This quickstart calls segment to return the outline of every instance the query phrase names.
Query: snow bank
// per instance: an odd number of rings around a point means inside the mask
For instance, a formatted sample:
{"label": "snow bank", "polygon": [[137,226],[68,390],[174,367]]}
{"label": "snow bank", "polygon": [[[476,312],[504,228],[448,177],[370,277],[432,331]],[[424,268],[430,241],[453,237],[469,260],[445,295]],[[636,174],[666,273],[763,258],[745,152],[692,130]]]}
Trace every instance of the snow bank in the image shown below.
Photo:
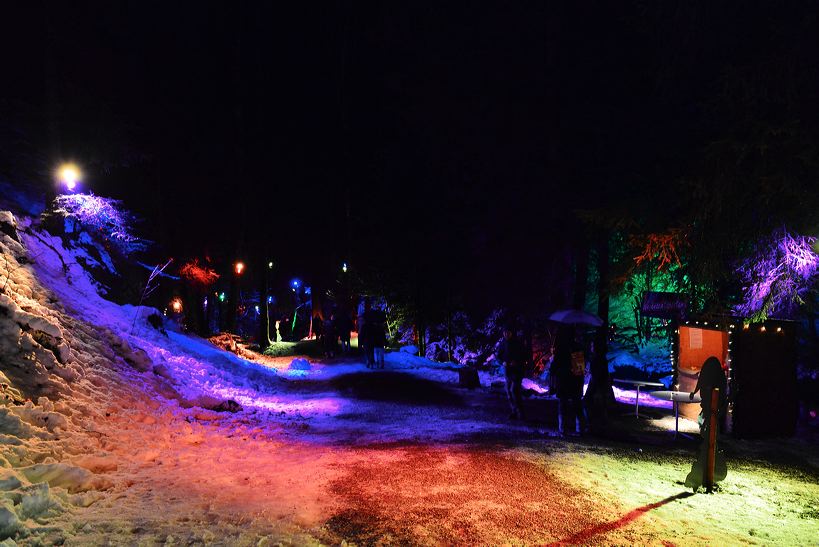
{"label": "snow bank", "polygon": [[[43,524],[75,506],[72,500],[82,505],[95,497],[84,494],[110,489],[115,482],[105,474],[117,468],[100,439],[105,435],[105,410],[128,391],[129,378],[122,374],[130,358],[134,368],[143,368],[148,361],[147,353],[100,335],[105,332],[68,314],[51,288],[73,289],[76,296],[74,303],[84,303],[90,313],[97,295],[95,283],[79,269],[58,239],[45,234],[17,233],[18,227],[33,228],[30,218],[19,222],[9,211],[0,211],[0,251],[4,257],[0,264],[0,459],[0,540],[29,538],[47,529]],[[43,286],[38,278],[44,271],[50,288]],[[72,265],[73,270],[67,276],[62,262]]]}
{"label": "snow bank", "polygon": [[307,371],[312,369],[310,362],[307,359],[301,358],[296,358],[291,361],[289,368],[293,370]]}

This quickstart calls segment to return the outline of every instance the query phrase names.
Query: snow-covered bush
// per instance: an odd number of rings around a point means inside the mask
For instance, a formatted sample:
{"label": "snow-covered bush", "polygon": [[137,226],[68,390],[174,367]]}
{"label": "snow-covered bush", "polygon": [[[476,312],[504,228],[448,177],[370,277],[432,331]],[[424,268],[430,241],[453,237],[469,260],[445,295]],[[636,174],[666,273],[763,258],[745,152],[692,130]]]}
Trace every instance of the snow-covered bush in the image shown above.
{"label": "snow-covered bush", "polygon": [[[451,320],[452,348],[452,362],[481,366],[492,353],[501,336],[501,332],[505,313],[501,308],[493,311],[482,321],[477,321],[466,313],[462,311],[453,313]],[[445,322],[431,326],[426,329],[425,358],[436,361],[446,361],[449,354],[449,338],[450,330]],[[398,326],[396,339],[400,345],[411,345],[416,348],[414,326],[409,322],[405,322]]]}
{"label": "snow-covered bush", "polygon": [[136,219],[134,215],[123,208],[122,203],[118,200],[87,194],[78,193],[60,195],[55,200],[53,213],[67,219],[74,220],[86,229],[90,234],[98,236],[118,250],[122,254],[127,256],[135,252],[144,250],[147,246],[147,242],[133,234],[133,225]]}
{"label": "snow-covered bush", "polygon": [[798,306],[804,303],[804,298],[814,282],[819,266],[819,257],[813,248],[817,238],[790,234],[786,230],[782,229],[760,244],[755,253],[744,260],[739,266],[737,271],[744,285],[742,303],[736,307],[736,312],[754,322],[763,321],[771,314],[790,316]]}

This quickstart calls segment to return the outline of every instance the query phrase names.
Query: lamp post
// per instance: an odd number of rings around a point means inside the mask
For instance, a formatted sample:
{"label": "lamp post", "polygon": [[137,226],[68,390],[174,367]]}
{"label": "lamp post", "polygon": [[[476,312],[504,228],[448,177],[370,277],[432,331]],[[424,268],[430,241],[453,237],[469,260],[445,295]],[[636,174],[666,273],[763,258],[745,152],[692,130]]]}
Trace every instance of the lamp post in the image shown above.
{"label": "lamp post", "polygon": [[261,352],[271,345],[270,330],[269,306],[272,300],[269,294],[270,290],[270,278],[274,265],[273,260],[268,260],[264,269],[264,274],[260,280],[262,282],[259,293],[260,295],[259,308],[263,307],[263,313],[260,313],[259,324],[258,339]]}
{"label": "lamp post", "polygon": [[57,172],[57,177],[59,182],[64,185],[67,190],[72,191],[76,189],[77,184],[81,179],[81,173],[78,167],[72,163],[68,163],[61,165]]}
{"label": "lamp post", "polygon": [[234,275],[233,278],[233,289],[229,305],[230,311],[231,330],[234,331],[234,334],[238,334],[238,318],[241,296],[241,292],[240,283],[241,277],[245,270],[245,264],[241,261],[236,261],[233,266]]}

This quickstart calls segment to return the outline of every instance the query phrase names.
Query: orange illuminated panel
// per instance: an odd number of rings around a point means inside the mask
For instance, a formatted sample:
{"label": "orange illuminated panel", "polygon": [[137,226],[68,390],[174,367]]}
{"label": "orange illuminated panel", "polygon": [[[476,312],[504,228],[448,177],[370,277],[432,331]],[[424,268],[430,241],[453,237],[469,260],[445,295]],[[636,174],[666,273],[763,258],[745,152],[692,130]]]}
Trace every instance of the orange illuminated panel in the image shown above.
{"label": "orange illuminated panel", "polygon": [[[698,328],[699,327],[681,326],[679,330],[678,381],[678,391],[690,392],[694,390],[696,386],[698,375],[706,359],[712,356],[717,357],[724,368],[728,353],[728,333],[724,331]],[[700,404],[680,404],[680,414],[692,420],[696,420],[700,410]]]}
{"label": "orange illuminated panel", "polygon": [[679,352],[678,365],[680,370],[689,373],[698,373],[707,357],[716,356],[724,366],[726,360],[728,348],[728,333],[724,331],[705,329],[687,326],[681,326],[679,330]]}

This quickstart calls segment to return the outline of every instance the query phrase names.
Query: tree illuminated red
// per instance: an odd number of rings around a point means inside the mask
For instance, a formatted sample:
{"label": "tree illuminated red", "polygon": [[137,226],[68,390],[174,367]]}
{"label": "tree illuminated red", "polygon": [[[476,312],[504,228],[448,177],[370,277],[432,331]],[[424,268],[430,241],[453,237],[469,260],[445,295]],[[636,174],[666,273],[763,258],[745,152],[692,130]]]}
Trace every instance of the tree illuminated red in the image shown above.
{"label": "tree illuminated red", "polygon": [[214,285],[220,276],[216,271],[206,265],[200,264],[199,259],[195,258],[182,266],[180,270],[180,276],[196,288],[201,289],[206,289]]}

